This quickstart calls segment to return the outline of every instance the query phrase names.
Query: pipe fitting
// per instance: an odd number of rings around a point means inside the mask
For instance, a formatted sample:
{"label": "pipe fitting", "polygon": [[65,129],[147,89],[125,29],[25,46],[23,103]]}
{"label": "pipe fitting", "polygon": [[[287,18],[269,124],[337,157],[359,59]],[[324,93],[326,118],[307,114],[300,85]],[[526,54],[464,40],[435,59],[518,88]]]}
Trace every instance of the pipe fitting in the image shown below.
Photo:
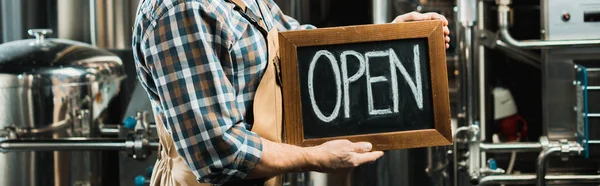
{"label": "pipe fitting", "polygon": [[135,134],[128,136],[128,139],[126,143],[128,155],[134,159],[139,160],[144,160],[150,155],[151,151],[150,143],[146,134],[142,132],[136,132]]}
{"label": "pipe fitting", "polygon": [[579,154],[584,149],[578,143],[574,142],[570,142],[566,140],[561,140],[558,142],[552,143],[540,153],[537,160],[536,177],[536,186],[544,186],[545,184],[546,168],[547,160],[549,156],[555,154],[559,154],[564,157],[573,156],[571,155]]}
{"label": "pipe fitting", "polygon": [[18,129],[14,127],[7,127],[3,129],[0,129],[0,142],[5,141],[3,140],[16,139],[18,136]]}

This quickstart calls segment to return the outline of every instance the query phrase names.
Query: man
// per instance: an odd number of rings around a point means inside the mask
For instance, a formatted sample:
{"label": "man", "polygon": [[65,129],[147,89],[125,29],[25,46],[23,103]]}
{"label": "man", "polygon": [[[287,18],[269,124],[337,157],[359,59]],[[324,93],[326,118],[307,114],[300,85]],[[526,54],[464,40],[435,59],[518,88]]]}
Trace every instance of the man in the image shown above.
{"label": "man", "polygon": [[[310,25],[301,25],[295,20],[283,14],[277,5],[271,0],[146,0],[141,2],[137,14],[133,37],[133,46],[139,80],[146,90],[154,108],[158,131],[161,141],[161,148],[152,179],[152,185],[189,185],[203,182],[215,184],[234,183],[250,183],[249,179],[269,177],[296,171],[327,171],[336,169],[356,167],[361,164],[374,161],[384,154],[379,151],[371,152],[372,144],[364,142],[354,143],[344,140],[338,140],[325,143],[319,146],[304,148],[266,140],[250,130],[256,125],[252,113],[253,103],[254,95],[267,65],[268,56],[266,31],[274,29],[281,31],[315,28]],[[433,13],[424,14],[410,13],[396,17],[395,22],[438,19],[444,22],[444,33],[448,35],[447,21],[443,16]],[[446,44],[450,40],[446,36]]]}

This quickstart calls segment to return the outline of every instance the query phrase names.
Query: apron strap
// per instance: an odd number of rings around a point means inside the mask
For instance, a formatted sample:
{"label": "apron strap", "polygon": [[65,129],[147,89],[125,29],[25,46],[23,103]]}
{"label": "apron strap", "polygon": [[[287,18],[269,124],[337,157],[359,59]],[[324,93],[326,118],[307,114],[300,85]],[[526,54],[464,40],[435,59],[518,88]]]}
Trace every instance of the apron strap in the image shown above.
{"label": "apron strap", "polygon": [[239,7],[240,7],[241,10],[245,12],[246,12],[246,8],[247,8],[245,3],[241,0],[231,0],[231,2]]}
{"label": "apron strap", "polygon": [[[268,30],[264,22],[264,19],[260,16],[255,15],[251,10],[249,14],[246,4],[241,0],[226,0],[226,1],[235,5],[234,10],[238,12],[239,13],[254,26],[256,27],[266,40],[268,34]],[[260,10],[261,6],[260,3],[257,3],[257,7],[258,5]]]}

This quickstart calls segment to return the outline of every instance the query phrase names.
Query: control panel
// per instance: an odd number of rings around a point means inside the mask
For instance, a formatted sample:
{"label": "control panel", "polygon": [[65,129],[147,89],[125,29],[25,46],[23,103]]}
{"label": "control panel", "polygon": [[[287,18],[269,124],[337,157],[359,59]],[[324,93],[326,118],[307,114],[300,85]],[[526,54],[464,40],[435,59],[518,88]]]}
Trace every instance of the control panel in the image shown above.
{"label": "control panel", "polygon": [[600,0],[542,0],[542,19],[546,21],[542,21],[542,27],[545,31],[543,33],[543,37],[548,40],[575,40],[596,39],[600,39]]}

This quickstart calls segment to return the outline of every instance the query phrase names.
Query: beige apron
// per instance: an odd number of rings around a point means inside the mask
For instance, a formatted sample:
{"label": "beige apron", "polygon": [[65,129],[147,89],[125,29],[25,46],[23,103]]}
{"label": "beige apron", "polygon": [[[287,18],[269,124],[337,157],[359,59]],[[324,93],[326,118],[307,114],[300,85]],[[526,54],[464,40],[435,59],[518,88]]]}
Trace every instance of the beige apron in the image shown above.
{"label": "beige apron", "polygon": [[[282,101],[281,86],[277,83],[279,62],[278,51],[278,31],[274,28],[268,32],[266,39],[268,44],[268,63],[255,95],[253,109],[254,113],[254,123],[252,131],[257,133],[260,137],[275,142],[282,143]],[[154,168],[150,183],[151,186],[185,186],[189,185],[200,186],[208,186],[211,184],[198,183],[195,176],[189,169],[182,158],[178,154],[174,145],[172,137],[166,130],[162,122],[162,116],[159,112],[155,117],[157,131],[160,143],[157,161]],[[269,179],[253,180],[234,184],[239,186],[248,185],[282,186],[283,176],[278,176]],[[239,6],[245,8],[244,4],[239,0],[232,1]],[[264,24],[259,25],[264,29]]]}

